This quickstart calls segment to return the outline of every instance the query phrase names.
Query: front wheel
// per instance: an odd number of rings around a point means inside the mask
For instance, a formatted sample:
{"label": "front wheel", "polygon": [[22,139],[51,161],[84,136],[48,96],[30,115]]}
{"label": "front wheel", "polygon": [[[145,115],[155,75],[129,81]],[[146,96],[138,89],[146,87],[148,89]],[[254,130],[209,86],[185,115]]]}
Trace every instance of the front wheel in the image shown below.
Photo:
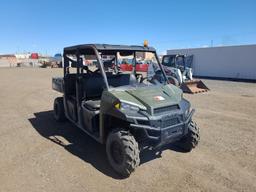
{"label": "front wheel", "polygon": [[108,135],[106,146],[106,149],[108,160],[112,168],[119,174],[124,177],[129,177],[129,176],[135,169],[139,164],[140,163],[139,152],[138,144],[135,139],[133,135],[129,132],[122,129],[117,129],[113,131]]}
{"label": "front wheel", "polygon": [[187,152],[189,152],[198,145],[199,141],[200,141],[199,128],[195,122],[191,121],[188,126],[188,134],[182,138],[182,139],[177,142],[178,146]]}

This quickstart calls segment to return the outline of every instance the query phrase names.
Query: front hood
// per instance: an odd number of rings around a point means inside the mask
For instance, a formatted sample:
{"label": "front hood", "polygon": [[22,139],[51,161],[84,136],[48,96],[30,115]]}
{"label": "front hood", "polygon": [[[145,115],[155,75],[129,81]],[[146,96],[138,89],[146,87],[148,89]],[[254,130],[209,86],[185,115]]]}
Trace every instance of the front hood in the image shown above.
{"label": "front hood", "polygon": [[126,102],[133,103],[138,106],[143,106],[143,108],[147,107],[146,108],[149,113],[152,114],[153,109],[168,106],[179,104],[181,100],[182,91],[178,88],[177,87],[170,84],[168,85],[150,86],[142,87],[120,91],[119,90],[119,94],[118,91],[114,91],[117,93],[115,94],[121,101]]}

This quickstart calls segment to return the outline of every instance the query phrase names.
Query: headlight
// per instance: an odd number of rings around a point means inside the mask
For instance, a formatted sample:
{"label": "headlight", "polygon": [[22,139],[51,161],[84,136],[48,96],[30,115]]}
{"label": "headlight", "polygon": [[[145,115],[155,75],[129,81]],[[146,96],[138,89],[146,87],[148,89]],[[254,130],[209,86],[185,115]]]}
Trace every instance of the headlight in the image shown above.
{"label": "headlight", "polygon": [[120,110],[123,111],[129,111],[127,110],[138,112],[139,111],[139,107],[134,105],[123,102],[121,102]]}
{"label": "headlight", "polygon": [[137,112],[141,109],[137,106],[129,103],[124,102],[121,102],[117,103],[113,106],[116,106],[114,107],[122,111],[132,111]]}

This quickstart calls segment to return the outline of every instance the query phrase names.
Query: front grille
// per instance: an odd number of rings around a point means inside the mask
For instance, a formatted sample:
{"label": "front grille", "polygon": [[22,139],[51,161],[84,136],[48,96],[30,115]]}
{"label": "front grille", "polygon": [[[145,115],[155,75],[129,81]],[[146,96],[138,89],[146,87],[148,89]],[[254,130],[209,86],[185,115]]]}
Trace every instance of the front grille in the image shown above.
{"label": "front grille", "polygon": [[178,118],[172,118],[174,119],[169,119],[162,121],[162,126],[163,128],[171,126],[179,123],[179,122]]}
{"label": "front grille", "polygon": [[164,128],[179,124],[181,122],[180,117],[176,116],[178,117],[165,118],[167,119],[163,118],[160,120],[154,120],[150,122],[150,124],[152,127],[159,128],[157,127],[161,128]]}
{"label": "front grille", "polygon": [[154,109],[154,114],[156,114],[165,113],[170,111],[179,109],[179,105],[174,105],[170,106],[167,106],[159,108]]}
{"label": "front grille", "polygon": [[145,125],[150,125],[150,122],[147,120],[137,120],[138,124]]}

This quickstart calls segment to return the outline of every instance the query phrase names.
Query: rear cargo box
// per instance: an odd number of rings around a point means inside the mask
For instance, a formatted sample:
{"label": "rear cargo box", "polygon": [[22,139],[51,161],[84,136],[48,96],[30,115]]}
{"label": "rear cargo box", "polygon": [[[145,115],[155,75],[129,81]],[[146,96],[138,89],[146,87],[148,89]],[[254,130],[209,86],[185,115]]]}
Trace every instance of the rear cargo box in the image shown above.
{"label": "rear cargo box", "polygon": [[63,84],[64,86],[63,78],[61,77],[53,77],[52,80],[52,89],[61,93],[65,92],[64,91],[64,87]]}

